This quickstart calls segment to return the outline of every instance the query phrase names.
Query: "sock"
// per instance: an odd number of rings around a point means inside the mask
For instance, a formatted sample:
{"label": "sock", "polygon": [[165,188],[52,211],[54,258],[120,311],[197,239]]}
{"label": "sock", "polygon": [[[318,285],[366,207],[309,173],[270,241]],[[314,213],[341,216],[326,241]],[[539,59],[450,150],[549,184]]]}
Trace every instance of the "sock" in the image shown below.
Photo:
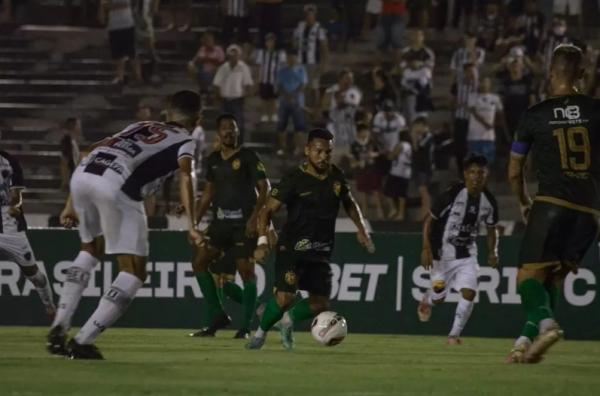
{"label": "sock", "polygon": [[544,286],[549,296],[549,302],[550,308],[554,311],[556,307],[560,293],[558,288],[554,283],[550,282],[545,282]]}
{"label": "sock", "polygon": [[213,277],[211,273],[207,271],[196,274],[197,280],[199,284],[204,297],[208,305],[208,313],[211,321],[217,316],[224,313],[221,301],[219,299],[216,286]]}
{"label": "sock", "polygon": [[432,295],[431,290],[427,290],[427,292],[425,294],[425,301],[427,305],[433,306],[434,305]]}
{"label": "sock", "polygon": [[224,295],[228,297],[233,301],[239,304],[242,304],[243,300],[243,294],[244,292],[242,288],[234,282],[229,281],[224,283],[223,288]]}
{"label": "sock", "polygon": [[263,314],[262,319],[260,323],[259,330],[265,333],[278,321],[282,318],[284,312],[282,308],[279,306],[273,297],[268,303]]}
{"label": "sock", "polygon": [[139,278],[130,273],[121,271],[108,290],[103,295],[96,310],[80,330],[78,334],[74,337],[76,342],[80,344],[92,344],[100,334],[114,323],[125,311],[135,296],[138,290],[143,283]]}
{"label": "sock", "polygon": [[41,300],[45,307],[54,311],[56,308],[54,304],[53,298],[53,294],[48,280],[45,274],[38,270],[33,276],[25,276],[35,287],[38,294]]}
{"label": "sock", "polygon": [[521,296],[521,303],[527,314],[527,321],[538,327],[541,320],[551,318],[553,318],[553,313],[550,304],[550,297],[547,291],[541,283],[534,279],[527,279],[518,286],[518,291]]}
{"label": "sock", "polygon": [[459,337],[472,313],[474,302],[467,300],[461,296],[457,305],[454,321],[452,328],[449,335],[451,337]]}
{"label": "sock", "polygon": [[83,291],[86,287],[88,283],[91,271],[100,261],[86,251],[80,251],[72,265],[67,271],[67,276],[66,280],[63,284],[56,315],[52,325],[52,327],[59,325],[63,328],[65,332],[70,329],[72,317],[78,305]]}
{"label": "sock", "polygon": [[255,312],[257,300],[257,286],[255,280],[252,280],[244,282],[243,297],[243,309],[244,307],[243,319],[241,327],[243,329],[249,329]]}
{"label": "sock", "polygon": [[529,343],[532,343],[535,338],[539,334],[539,330],[538,325],[528,320],[525,324],[522,330],[521,335],[517,340],[518,341],[514,344],[516,345],[520,344],[525,340],[523,339],[527,339]]}
{"label": "sock", "polygon": [[310,307],[309,299],[305,298],[296,303],[290,310],[289,313],[291,319],[293,323],[298,323],[305,320],[313,317],[314,315]]}
{"label": "sock", "polygon": [[516,348],[522,346],[522,345],[526,347],[527,349],[532,343],[532,339],[527,336],[525,336],[521,335],[515,342],[514,347]]}

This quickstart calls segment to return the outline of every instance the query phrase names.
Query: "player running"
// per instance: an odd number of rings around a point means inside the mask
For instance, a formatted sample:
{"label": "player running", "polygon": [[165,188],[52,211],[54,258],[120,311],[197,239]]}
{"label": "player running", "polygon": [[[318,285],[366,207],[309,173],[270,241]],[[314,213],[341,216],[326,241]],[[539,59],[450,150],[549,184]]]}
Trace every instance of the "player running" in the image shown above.
{"label": "player running", "polygon": [[[561,338],[562,332],[554,317],[553,312],[562,281],[570,271],[576,272],[580,262],[598,235],[597,217],[600,213],[600,135],[600,101],[579,93],[576,85],[583,75],[584,57],[580,49],[572,45],[560,45],[554,51],[550,67],[550,98],[528,109],[520,121],[512,147],[509,171],[509,178],[513,191],[517,195],[527,226],[521,247],[517,280],[521,303],[527,315],[527,320],[520,337],[516,341],[506,361],[510,363],[522,362],[529,363],[538,363],[546,351]],[[538,191],[533,203],[525,187],[524,166],[530,149],[537,165]]]}
{"label": "player running", "polygon": [[34,286],[44,306],[49,317],[53,320],[56,310],[50,284],[44,272],[40,271],[25,232],[27,227],[22,207],[22,192],[24,188],[23,171],[18,161],[11,155],[4,151],[0,151],[0,206],[1,210],[0,225],[0,259],[12,261],[18,265],[25,276]]}
{"label": "player running", "polygon": [[496,200],[486,187],[488,172],[487,161],[484,156],[471,155],[463,161],[464,181],[452,186],[436,199],[430,213],[425,220],[423,228],[423,245],[421,257],[422,266],[430,271],[432,290],[427,291],[418,307],[418,318],[425,323],[430,319],[432,306],[443,302],[449,289],[453,288],[461,294],[456,310],[453,324],[447,340],[448,345],[462,345],[460,336],[472,312],[477,289],[479,266],[477,259],[478,251],[476,241],[481,223],[487,227],[488,264],[495,269],[498,263],[498,212]]}
{"label": "player running", "polygon": [[[90,154],[82,160],[73,175],[70,185],[71,195],[61,215],[61,221],[67,229],[78,223],[82,249],[67,272],[67,279],[64,283],[56,317],[48,336],[47,348],[50,353],[67,355],[73,359],[104,359],[93,343],[100,334],[114,323],[125,311],[146,279],[146,265],[149,247],[147,221],[143,203],[144,197],[151,194],[159,188],[163,180],[179,169],[180,173],[180,195],[187,215],[189,239],[196,244],[201,241],[201,235],[195,228],[193,173],[194,144],[190,135],[200,114],[200,98],[196,93],[189,91],[179,91],[172,96],[166,111],[166,123],[156,122],[141,122],[132,124],[120,132],[93,145]],[[120,271],[111,286],[102,297],[96,310],[72,340],[65,346],[66,333],[71,326],[71,319],[94,268],[104,253],[116,254]]]}
{"label": "player running", "polygon": [[[235,116],[226,113],[217,119],[218,136],[220,143],[219,149],[213,152],[207,159],[206,184],[198,207],[197,216],[198,222],[211,207],[213,219],[205,234],[205,242],[196,248],[193,267],[203,295],[207,303],[212,325],[189,335],[198,337],[214,336],[218,330],[228,325],[232,321],[225,312],[218,294],[213,276],[209,270],[209,265],[214,261],[212,268],[219,276],[223,293],[243,306],[243,319],[239,330],[233,338],[245,339],[249,338],[249,329],[256,308],[257,290],[254,263],[252,256],[256,244],[257,232],[257,219],[259,210],[265,203],[270,186],[265,172],[265,168],[255,151],[238,145],[239,131]],[[243,290],[234,282],[236,270],[240,273],[244,286]]]}
{"label": "player running", "polygon": [[[308,142],[304,150],[308,161],[285,176],[277,187],[273,189],[266,204],[259,213],[258,228],[259,235],[258,244],[254,256],[257,262],[263,262],[269,252],[268,229],[272,215],[280,209],[284,203],[287,208],[287,219],[277,243],[275,265],[275,296],[267,303],[258,329],[246,347],[250,349],[259,349],[264,345],[268,330],[281,319],[280,328],[285,349],[293,349],[293,325],[328,309],[332,277],[329,261],[334,245],[336,220],[341,202],[351,219],[358,228],[357,235],[358,242],[372,253],[375,248],[367,231],[362,214],[351,193],[341,170],[330,163],[333,144],[333,135],[325,129],[313,129],[308,136]],[[309,292],[309,297],[293,305],[298,288]],[[290,312],[282,319],[285,311]]]}

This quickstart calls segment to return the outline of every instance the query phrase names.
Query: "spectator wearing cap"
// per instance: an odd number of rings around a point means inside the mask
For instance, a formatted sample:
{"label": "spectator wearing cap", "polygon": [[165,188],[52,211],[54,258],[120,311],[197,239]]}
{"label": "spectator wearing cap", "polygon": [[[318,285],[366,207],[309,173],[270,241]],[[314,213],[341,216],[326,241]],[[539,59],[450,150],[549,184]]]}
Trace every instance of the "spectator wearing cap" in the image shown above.
{"label": "spectator wearing cap", "polygon": [[479,81],[478,75],[479,75],[477,67],[473,64],[468,63],[463,65],[463,71],[457,77],[451,88],[453,115],[453,135],[455,156],[457,169],[460,177],[462,177],[462,165],[467,153],[467,136],[469,128],[469,120],[470,116],[469,103],[470,97],[477,92]]}
{"label": "spectator wearing cap", "polygon": [[498,121],[503,122],[504,118],[503,113],[503,107],[499,96],[492,92],[492,83],[491,78],[487,77],[482,79],[478,93],[470,96],[469,101],[469,108],[470,114],[467,140],[469,152],[476,153],[485,156],[489,164],[495,163],[496,149],[496,136],[495,125]]}
{"label": "spectator wearing cap", "polygon": [[433,175],[435,160],[434,156],[435,148],[435,139],[433,134],[430,129],[427,117],[418,117],[413,122],[411,126],[411,134],[413,153],[413,179],[415,180],[419,193],[421,201],[421,219],[424,219],[429,212],[431,203],[430,192],[430,187]]}
{"label": "spectator wearing cap", "polygon": [[276,103],[277,74],[286,61],[286,55],[284,51],[280,51],[276,49],[276,37],[274,33],[268,33],[266,36],[265,47],[256,50],[253,57],[257,70],[257,80],[259,84],[259,95],[263,103],[263,112],[261,116],[261,122],[277,122]]}
{"label": "spectator wearing cap", "polygon": [[471,32],[467,32],[464,37],[464,45],[456,50],[453,54],[451,59],[450,66],[455,78],[456,78],[463,72],[465,64],[469,64],[474,66],[478,69],[482,66],[485,60],[485,49],[477,46],[477,38],[475,34]]}
{"label": "spectator wearing cap", "polygon": [[283,0],[255,0],[257,8],[259,31],[259,45],[264,47],[266,35],[271,32],[271,33],[275,34],[277,47],[280,47],[282,39],[282,30],[281,26],[282,14],[281,12]]}
{"label": "spectator wearing cap", "polygon": [[222,30],[223,40],[226,44],[230,44],[234,42],[241,43],[248,43],[249,41],[248,25],[249,21],[249,13],[248,0],[221,0],[222,10],[224,17],[224,21]]}
{"label": "spectator wearing cap", "polygon": [[383,3],[382,12],[379,21],[377,32],[377,46],[382,51],[386,51],[389,49],[398,50],[402,47],[402,43],[408,11],[406,5],[405,0],[384,0]]}
{"label": "spectator wearing cap", "polygon": [[200,93],[205,96],[209,94],[212,83],[218,67],[225,61],[225,55],[222,47],[216,44],[215,41],[214,34],[210,32],[205,32],[202,36],[201,45],[193,59],[188,62],[188,71],[198,80],[200,88]]}
{"label": "spectator wearing cap", "polygon": [[330,87],[326,90],[322,105],[323,111],[328,114],[329,123],[327,127],[333,134],[335,138],[334,143],[336,147],[335,154],[334,163],[338,163],[341,158],[350,156],[350,145],[355,138],[356,130],[355,117],[362,100],[362,93],[358,87],[354,84],[354,76],[351,70],[345,69],[338,74],[338,82]]}
{"label": "spectator wearing cap", "polygon": [[240,131],[240,142],[244,141],[244,97],[250,94],[254,83],[252,78],[250,69],[247,64],[240,59],[242,52],[241,48],[236,45],[231,45],[226,49],[228,60],[219,67],[213,81],[213,85],[215,85],[217,94],[222,101],[222,111],[235,115]]}
{"label": "spectator wearing cap", "polygon": [[317,20],[317,8],[314,4],[309,4],[304,7],[305,19],[299,22],[293,34],[293,43],[298,52],[299,63],[305,66],[308,74],[310,87],[313,91],[314,99],[316,105],[320,104],[320,77],[325,68],[328,56],[329,49],[326,31]]}
{"label": "spectator wearing cap", "polygon": [[287,132],[289,119],[291,118],[293,122],[294,142],[294,154],[299,156],[302,152],[303,142],[303,136],[306,129],[306,124],[304,112],[305,102],[304,92],[308,82],[308,78],[306,70],[304,66],[298,63],[297,58],[297,52],[293,49],[289,49],[287,55],[286,64],[278,71],[277,78],[277,84],[279,96],[279,104],[277,129],[279,133],[279,147],[277,154],[281,156],[285,155],[287,151],[287,143],[288,137]]}
{"label": "spectator wearing cap", "polygon": [[428,113],[433,110],[433,103],[431,97],[432,74],[431,69],[422,62],[414,58],[409,64],[409,67],[403,72],[401,85],[403,94],[405,114],[410,124],[417,116],[427,116]]}

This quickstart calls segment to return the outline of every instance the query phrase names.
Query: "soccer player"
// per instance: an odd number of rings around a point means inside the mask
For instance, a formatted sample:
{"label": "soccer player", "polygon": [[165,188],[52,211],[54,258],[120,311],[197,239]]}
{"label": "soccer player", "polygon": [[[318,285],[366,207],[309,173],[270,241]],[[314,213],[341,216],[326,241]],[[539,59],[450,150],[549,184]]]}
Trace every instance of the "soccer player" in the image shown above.
{"label": "soccer player", "polygon": [[[166,123],[148,121],[131,124],[122,131],[93,145],[89,154],[81,161],[73,175],[70,185],[71,194],[60,217],[63,225],[69,228],[79,223],[79,235],[82,243],[80,252],[67,272],[67,279],[64,283],[56,317],[48,335],[47,348],[50,353],[67,355],[73,359],[104,359],[93,343],[101,333],[113,324],[125,311],[146,279],[146,264],[149,249],[147,223],[143,202],[144,197],[159,189],[164,179],[179,170],[181,199],[187,215],[189,240],[193,243],[201,242],[201,234],[195,229],[195,213],[193,179],[193,167],[194,143],[190,135],[201,112],[200,98],[196,93],[189,91],[180,91],[171,96],[166,112]],[[94,268],[104,253],[116,254],[120,271],[111,286],[102,297],[96,310],[72,340],[65,346],[66,333],[71,325],[71,319]]]}
{"label": "soccer player", "polygon": [[[248,349],[259,349],[264,345],[268,331],[281,319],[280,326],[283,346],[287,349],[292,349],[294,342],[292,330],[294,324],[310,318],[319,313],[328,309],[332,274],[328,263],[334,246],[336,220],[341,203],[351,219],[358,228],[357,235],[358,242],[370,252],[374,252],[374,245],[367,231],[362,214],[351,193],[341,170],[331,163],[333,136],[327,129],[313,129],[309,133],[304,152],[308,161],[284,176],[278,186],[272,190],[266,205],[260,210],[258,224],[258,245],[253,255],[258,263],[263,262],[269,250],[268,226],[272,216],[276,212],[285,204],[287,208],[287,220],[277,242],[275,265],[275,296],[267,303],[260,322],[260,326],[247,346]],[[298,288],[309,292],[309,296],[293,305]],[[286,311],[290,312],[282,319]]]}
{"label": "soccer player", "polygon": [[[218,137],[220,142],[219,149],[213,152],[207,159],[206,184],[197,210],[198,222],[212,206],[213,219],[205,234],[205,242],[196,248],[193,263],[193,268],[204,297],[208,305],[208,312],[211,319],[211,325],[189,336],[214,336],[218,330],[228,325],[231,320],[225,312],[218,296],[213,276],[209,270],[209,263],[223,256],[215,267],[224,281],[222,285],[223,293],[243,306],[244,314],[242,324],[234,338],[249,339],[249,330],[256,306],[257,290],[252,254],[256,244],[258,211],[264,205],[270,188],[263,164],[256,153],[252,150],[239,145],[239,130],[235,116],[225,113],[217,118]],[[240,273],[244,286],[243,290],[234,282],[236,270]]]}
{"label": "soccer player", "polygon": [[443,302],[449,289],[452,288],[461,294],[456,310],[453,324],[447,340],[448,345],[462,345],[460,336],[472,312],[476,295],[479,266],[477,260],[478,251],[476,241],[481,223],[487,227],[488,264],[495,269],[498,263],[498,232],[497,228],[498,212],[496,200],[486,187],[488,172],[487,161],[484,156],[471,154],[463,162],[464,182],[454,184],[435,200],[430,213],[425,220],[423,228],[423,246],[421,256],[422,267],[430,270],[432,289],[427,291],[418,307],[418,318],[425,323],[430,319],[432,306]]}
{"label": "soccer player", "polygon": [[24,185],[22,168],[16,158],[4,151],[0,151],[0,208],[1,212],[0,221],[0,259],[6,259],[17,263],[25,276],[34,286],[44,306],[49,317],[53,320],[56,310],[50,284],[44,272],[40,271],[25,232],[27,227],[22,207],[22,192]]}
{"label": "soccer player", "polygon": [[[522,118],[517,130],[512,148],[509,169],[509,179],[513,190],[518,198],[527,226],[521,245],[517,283],[522,305],[527,315],[527,321],[506,362],[538,363],[548,349],[562,337],[562,331],[554,318],[553,311],[562,282],[570,271],[576,272],[578,265],[598,234],[597,217],[600,213],[600,101],[579,93],[576,86],[583,74],[585,61],[581,50],[573,45],[559,45],[554,51],[551,62],[549,82],[550,94],[548,99],[528,109]],[[524,166],[530,149],[537,165],[538,191],[533,203],[525,187]]]}

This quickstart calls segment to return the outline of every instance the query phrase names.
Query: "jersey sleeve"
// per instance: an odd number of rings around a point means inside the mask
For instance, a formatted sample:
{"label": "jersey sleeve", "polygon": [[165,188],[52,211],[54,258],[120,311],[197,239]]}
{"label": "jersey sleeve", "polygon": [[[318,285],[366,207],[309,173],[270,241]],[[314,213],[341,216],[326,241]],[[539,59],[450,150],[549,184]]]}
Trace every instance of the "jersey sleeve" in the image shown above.
{"label": "jersey sleeve", "polygon": [[252,177],[255,182],[261,180],[267,179],[266,173],[266,169],[263,162],[262,162],[257,154],[253,152],[249,152],[248,159],[250,172]]}
{"label": "jersey sleeve", "polygon": [[191,140],[186,140],[180,147],[178,151],[178,155],[177,159],[179,160],[185,157],[189,157],[194,158],[195,151],[196,145],[194,140],[190,139]]}
{"label": "jersey sleeve", "polygon": [[287,202],[294,194],[293,173],[284,176],[276,186],[272,189],[270,193],[270,197],[275,199],[281,202]]}
{"label": "jersey sleeve", "polygon": [[212,182],[214,181],[214,177],[213,162],[213,154],[212,154],[208,156],[206,164],[206,176],[205,174],[206,181]]}
{"label": "jersey sleeve", "polygon": [[484,193],[490,204],[492,208],[491,212],[488,215],[486,219],[484,219],[486,226],[491,227],[492,227],[496,226],[499,220],[498,206],[495,197],[487,190],[485,190]]}
{"label": "jersey sleeve", "polygon": [[518,155],[524,156],[528,153],[530,148],[533,143],[534,138],[533,136],[535,123],[532,116],[529,112],[525,112],[521,118],[518,125],[515,133],[514,140],[511,147],[511,153]]}
{"label": "jersey sleeve", "polygon": [[20,189],[25,188],[24,184],[23,171],[21,166],[18,160],[15,157],[5,152],[0,153],[8,160],[9,164],[12,169],[12,174],[10,182],[10,188]]}
{"label": "jersey sleeve", "polygon": [[437,220],[445,216],[450,209],[452,205],[456,196],[458,188],[455,186],[451,186],[439,196],[435,199],[431,208],[430,213],[433,219]]}

